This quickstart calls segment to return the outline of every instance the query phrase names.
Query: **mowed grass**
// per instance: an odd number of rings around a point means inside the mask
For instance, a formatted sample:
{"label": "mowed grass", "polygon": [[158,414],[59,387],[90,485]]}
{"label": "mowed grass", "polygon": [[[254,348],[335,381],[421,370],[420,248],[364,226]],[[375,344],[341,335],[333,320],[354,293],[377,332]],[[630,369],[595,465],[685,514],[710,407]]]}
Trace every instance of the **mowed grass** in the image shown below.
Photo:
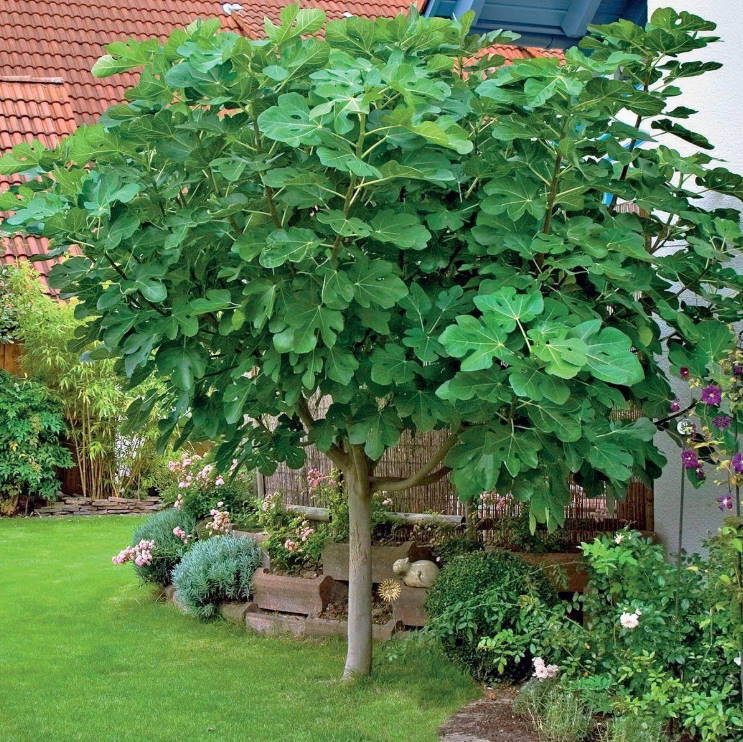
{"label": "mowed grass", "polygon": [[0,519],[0,742],[128,741],[293,742],[433,742],[438,725],[455,709],[478,694],[472,682],[434,652],[414,652],[392,662],[378,650],[373,678],[348,687],[339,682],[345,651],[343,641],[306,642],[254,636],[221,620],[206,624],[180,613],[173,605],[155,602],[152,589],[139,585],[130,566],[113,567],[110,557],[127,544],[139,518]]}

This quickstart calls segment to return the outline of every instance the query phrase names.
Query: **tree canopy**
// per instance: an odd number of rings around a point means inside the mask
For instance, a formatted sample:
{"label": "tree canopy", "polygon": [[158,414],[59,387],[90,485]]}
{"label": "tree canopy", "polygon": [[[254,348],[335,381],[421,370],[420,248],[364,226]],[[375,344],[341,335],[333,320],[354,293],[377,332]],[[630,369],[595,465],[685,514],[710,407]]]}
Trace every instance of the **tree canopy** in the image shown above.
{"label": "tree canopy", "polygon": [[[693,111],[676,103],[679,81],[719,66],[677,59],[710,43],[715,25],[685,12],[658,10],[644,29],[625,21],[592,28],[588,38],[559,58],[523,59],[510,64],[486,50],[514,35],[468,36],[469,15],[459,21],[410,15],[389,19],[349,18],[326,23],[323,12],[289,6],[259,41],[220,31],[218,21],[195,22],[166,41],[114,42],[93,70],[99,77],[141,68],[139,83],[95,125],[81,127],[51,152],[37,143],[20,145],[0,161],[0,172],[38,176],[1,196],[0,208],[15,210],[1,229],[46,236],[59,256],[75,244],[81,250],[53,270],[51,284],[80,301],[76,312],[88,322],[81,344],[97,339],[135,384],[155,373],[168,379],[167,399],[154,396],[134,404],[133,417],[159,403],[171,410],[162,432],[219,440],[218,456],[271,473],[279,462],[301,467],[309,441],[339,462],[363,448],[375,488],[400,487],[400,482],[373,478],[373,464],[405,431],[449,430],[447,441],[414,483],[449,473],[462,499],[496,488],[530,504],[533,520],[561,523],[572,477],[589,490],[622,494],[631,475],[656,477],[664,460],[653,443],[657,419],[666,417],[670,392],[660,358],[669,350],[672,367],[688,366],[701,376],[733,339],[728,323],[740,319],[742,278],[727,262],[743,245],[736,211],[702,209],[697,200],[707,191],[743,196],[741,178],[718,166],[701,150],[685,156],[671,146],[679,138],[699,150],[711,149],[707,139],[681,124]],[[333,400],[324,416],[317,416],[311,402],[321,396]],[[622,419],[631,406],[643,412],[640,420]]]}

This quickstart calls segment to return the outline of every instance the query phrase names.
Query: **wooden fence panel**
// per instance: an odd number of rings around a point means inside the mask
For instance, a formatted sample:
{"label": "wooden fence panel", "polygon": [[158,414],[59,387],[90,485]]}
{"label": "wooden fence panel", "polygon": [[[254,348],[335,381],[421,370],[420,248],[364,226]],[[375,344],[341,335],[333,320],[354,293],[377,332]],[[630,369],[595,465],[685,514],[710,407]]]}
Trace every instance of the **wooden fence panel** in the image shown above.
{"label": "wooden fence panel", "polygon": [[12,344],[0,343],[0,370],[4,370],[14,375],[18,375],[21,371],[20,364],[20,357],[22,353],[21,347],[16,344]]}

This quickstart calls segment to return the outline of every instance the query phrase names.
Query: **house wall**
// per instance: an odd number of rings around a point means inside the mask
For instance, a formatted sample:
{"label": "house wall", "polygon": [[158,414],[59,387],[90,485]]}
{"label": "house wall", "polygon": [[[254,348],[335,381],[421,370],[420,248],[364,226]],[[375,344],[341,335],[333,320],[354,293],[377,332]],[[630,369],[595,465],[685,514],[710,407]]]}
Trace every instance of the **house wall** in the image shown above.
{"label": "house wall", "polygon": [[[694,56],[688,55],[685,59],[698,59],[719,61],[724,64],[722,69],[701,76],[679,81],[684,92],[683,105],[700,111],[689,120],[689,127],[705,135],[716,145],[713,155],[726,161],[725,166],[734,171],[743,173],[743,77],[741,73],[741,53],[740,40],[743,36],[743,13],[740,0],[648,0],[649,13],[659,7],[672,7],[700,15],[717,23],[717,33],[723,39]],[[671,552],[678,548],[679,499],[680,481],[679,448],[665,435],[658,441],[669,460],[663,475],[655,484],[655,530]],[[711,485],[698,490],[687,489],[684,513],[684,528],[683,547],[690,551],[699,550],[706,535],[717,530],[725,516],[717,509],[716,497],[721,493]],[[706,199],[706,206],[734,205],[740,208],[741,204],[733,199],[713,196]],[[684,385],[679,384],[676,390],[682,402],[688,392]],[[685,148],[679,139],[672,145],[683,151],[692,152],[690,147]],[[737,267],[743,271],[743,262]]]}

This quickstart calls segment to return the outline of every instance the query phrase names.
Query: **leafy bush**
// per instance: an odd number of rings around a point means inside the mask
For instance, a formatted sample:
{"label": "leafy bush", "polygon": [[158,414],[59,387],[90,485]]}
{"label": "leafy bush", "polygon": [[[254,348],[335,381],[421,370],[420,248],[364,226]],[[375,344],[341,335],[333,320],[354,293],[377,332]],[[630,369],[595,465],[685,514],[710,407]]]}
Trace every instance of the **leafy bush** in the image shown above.
{"label": "leafy bush", "polygon": [[[526,676],[533,645],[531,635],[542,620],[542,611],[556,602],[556,593],[542,571],[508,551],[466,553],[456,557],[444,566],[427,599],[428,630],[436,636],[449,656],[465,665],[477,680],[491,680],[501,676],[517,679]],[[489,638],[491,642],[486,646],[482,641]]]}
{"label": "leafy bush", "polygon": [[246,600],[250,593],[253,574],[260,565],[262,559],[261,550],[252,539],[229,536],[220,536],[199,542],[186,554],[173,572],[173,580],[177,598],[189,612],[201,618],[207,619],[213,617],[220,602]]}
{"label": "leafy bush", "polygon": [[[195,521],[188,513],[172,508],[168,508],[155,514],[135,530],[132,539],[132,547],[144,540],[155,542],[150,563],[135,566],[135,571],[144,582],[166,585],[171,583],[173,569],[187,552],[194,539]],[[186,536],[180,537],[173,532],[178,527]]]}
{"label": "leafy bush", "polygon": [[[663,547],[633,531],[621,531],[613,537],[603,536],[582,547],[589,575],[588,587],[579,604],[587,618],[584,626],[568,619],[553,620],[560,608],[553,608],[550,620],[546,616],[533,641],[548,661],[558,664],[567,690],[578,694],[597,711],[610,711],[619,716],[659,719],[659,724],[677,719],[685,730],[704,742],[723,742],[740,739],[743,726],[737,682],[737,614],[731,610],[729,598],[720,594],[719,572],[731,567],[720,555],[718,543],[711,543],[711,560],[694,557],[683,559],[680,569],[666,561]],[[591,699],[603,695],[603,708],[596,708]],[[625,724],[629,721],[617,725],[617,736]]]}
{"label": "leafy bush", "polygon": [[85,360],[82,355],[97,351],[97,343],[80,344],[77,334],[83,323],[76,316],[76,302],[60,302],[45,294],[34,270],[28,266],[18,266],[8,275],[5,287],[14,306],[15,334],[25,349],[21,360],[25,373],[53,390],[59,400],[79,471],[83,496],[95,497],[118,495],[138,496],[146,494],[147,479],[161,460],[156,448],[159,433],[156,423],[159,406],[150,407],[150,414],[142,415],[136,430],[126,430],[124,413],[137,396],[164,390],[165,385],[151,379],[130,390],[122,375],[116,372],[113,360]]}
{"label": "leafy bush", "polygon": [[467,538],[449,538],[434,546],[434,555],[438,563],[445,565],[455,557],[483,550],[483,546],[480,542]]}
{"label": "leafy bush", "polygon": [[520,715],[527,716],[542,738],[555,742],[580,742],[587,738],[592,728],[592,720],[590,710],[579,695],[569,690],[556,679],[539,680],[534,678],[524,685],[514,703],[514,711]]}
{"label": "leafy bush", "polygon": [[20,496],[42,497],[48,500],[55,499],[59,483],[56,476],[55,468],[73,466],[69,451],[62,444],[62,436],[66,430],[59,403],[44,386],[33,381],[17,380],[5,371],[0,371],[0,460],[0,512],[12,513],[15,509]]}
{"label": "leafy bush", "polygon": [[655,718],[635,715],[627,715],[611,719],[601,733],[601,742],[663,742],[668,739],[662,728],[662,723]]}
{"label": "leafy bush", "polygon": [[258,524],[268,533],[268,538],[263,545],[271,559],[272,568],[291,573],[296,573],[304,569],[317,569],[320,563],[322,550],[325,542],[330,535],[328,523],[311,523],[302,516],[286,510],[279,492],[265,497],[259,504]]}
{"label": "leafy bush", "polygon": [[188,513],[197,521],[207,517],[218,502],[223,502],[223,508],[229,512],[233,521],[255,512],[254,494],[255,479],[252,472],[233,471],[224,475],[217,471],[212,463],[207,463],[204,457],[196,453],[184,452],[180,458],[169,461],[160,481],[160,494],[165,503],[171,505],[177,503],[182,510]]}
{"label": "leafy bush", "polygon": [[[294,574],[303,569],[317,569],[320,565],[322,549],[326,540],[344,541],[349,539],[349,515],[348,502],[342,488],[340,474],[335,470],[325,473],[311,468],[307,474],[307,487],[314,504],[329,509],[330,519],[328,523],[310,522],[301,515],[287,511],[280,492],[268,494],[261,500],[257,500],[258,524],[270,536],[264,545],[271,558],[272,567]],[[383,493],[377,493],[371,498],[372,529],[390,524],[389,508],[393,502]]]}

